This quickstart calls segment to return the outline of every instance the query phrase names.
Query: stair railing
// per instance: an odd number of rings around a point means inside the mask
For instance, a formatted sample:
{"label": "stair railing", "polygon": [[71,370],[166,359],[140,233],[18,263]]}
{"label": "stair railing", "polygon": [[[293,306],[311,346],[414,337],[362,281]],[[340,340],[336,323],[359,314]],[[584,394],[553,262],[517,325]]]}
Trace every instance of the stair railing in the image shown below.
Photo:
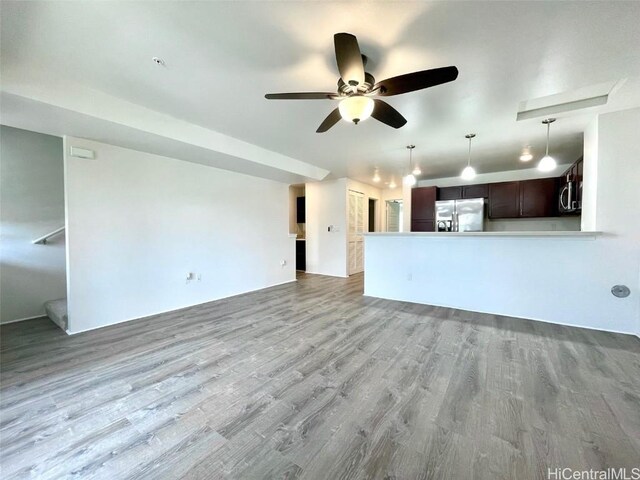
{"label": "stair railing", "polygon": [[65,226],[63,226],[55,230],[32,241],[33,244],[40,244],[45,245],[47,244],[49,239],[65,231]]}

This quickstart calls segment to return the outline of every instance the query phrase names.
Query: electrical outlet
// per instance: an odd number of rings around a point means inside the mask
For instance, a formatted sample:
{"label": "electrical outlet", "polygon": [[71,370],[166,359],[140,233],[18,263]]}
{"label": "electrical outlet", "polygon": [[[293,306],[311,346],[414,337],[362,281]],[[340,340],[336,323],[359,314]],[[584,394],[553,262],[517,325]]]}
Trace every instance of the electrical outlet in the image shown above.
{"label": "electrical outlet", "polygon": [[284,259],[282,260],[281,260],[280,264],[282,267],[286,266],[287,263],[285,259]]}

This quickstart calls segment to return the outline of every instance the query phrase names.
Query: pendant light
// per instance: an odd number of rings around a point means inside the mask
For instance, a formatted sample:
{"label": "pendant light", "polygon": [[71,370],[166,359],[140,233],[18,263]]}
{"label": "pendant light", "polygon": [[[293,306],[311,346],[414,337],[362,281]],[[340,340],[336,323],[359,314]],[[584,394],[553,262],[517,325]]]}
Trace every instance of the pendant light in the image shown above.
{"label": "pendant light", "polygon": [[519,160],[523,162],[527,162],[533,159],[533,155],[531,153],[531,147],[532,146],[528,145],[523,148],[521,156],[520,154]]}
{"label": "pendant light", "polygon": [[[408,175],[404,177],[404,184],[408,186],[412,186],[416,184],[416,179],[413,173],[410,173]],[[410,156],[409,157],[409,167],[408,172],[412,172],[412,152],[415,147],[415,145],[409,145],[405,148],[409,149]]]}
{"label": "pendant light", "polygon": [[542,123],[547,125],[547,131],[546,152],[544,157],[540,161],[538,165],[538,170],[545,172],[549,172],[555,169],[557,165],[557,163],[555,159],[549,155],[549,146],[550,124],[555,122],[556,118],[549,118],[542,121]]}
{"label": "pendant light", "polygon": [[461,173],[461,178],[464,180],[472,180],[476,175],[474,168],[470,165],[471,153],[471,141],[476,135],[472,133],[465,135],[465,136],[469,141],[468,159],[468,163]]}

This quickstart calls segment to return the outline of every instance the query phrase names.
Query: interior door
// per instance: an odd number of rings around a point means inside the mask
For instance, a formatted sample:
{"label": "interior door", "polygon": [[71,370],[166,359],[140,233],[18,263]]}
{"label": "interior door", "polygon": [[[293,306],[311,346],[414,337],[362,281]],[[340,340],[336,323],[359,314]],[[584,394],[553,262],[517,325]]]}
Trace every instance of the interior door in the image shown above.
{"label": "interior door", "polygon": [[402,219],[401,216],[401,209],[402,205],[400,201],[396,200],[386,200],[386,232],[400,232],[401,230]]}
{"label": "interior door", "polygon": [[348,213],[348,264],[348,271],[349,275],[361,272],[363,271],[363,234],[365,230],[364,193],[349,190]]}

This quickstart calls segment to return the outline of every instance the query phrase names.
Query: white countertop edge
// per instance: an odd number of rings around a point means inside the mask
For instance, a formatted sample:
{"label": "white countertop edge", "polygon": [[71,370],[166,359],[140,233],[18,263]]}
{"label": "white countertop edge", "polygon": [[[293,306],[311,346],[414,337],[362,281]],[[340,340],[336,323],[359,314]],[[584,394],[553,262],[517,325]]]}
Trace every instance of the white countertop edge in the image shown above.
{"label": "white countertop edge", "polygon": [[496,232],[486,232],[377,232],[365,233],[362,235],[374,237],[376,236],[385,237],[435,237],[439,238],[444,237],[568,237],[595,238],[603,234],[603,232],[595,231],[514,231],[506,232],[502,231]]}

